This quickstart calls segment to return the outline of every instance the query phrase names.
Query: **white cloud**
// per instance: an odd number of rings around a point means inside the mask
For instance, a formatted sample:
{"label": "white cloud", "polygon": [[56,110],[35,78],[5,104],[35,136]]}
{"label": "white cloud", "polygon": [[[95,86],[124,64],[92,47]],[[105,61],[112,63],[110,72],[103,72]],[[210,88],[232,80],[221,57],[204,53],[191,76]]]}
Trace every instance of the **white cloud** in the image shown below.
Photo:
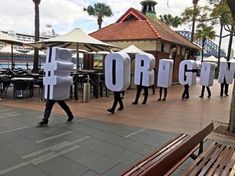
{"label": "white cloud", "polygon": [[[98,0],[45,0],[41,0],[40,7],[40,30],[42,33],[45,29],[46,24],[51,24],[57,33],[61,34],[69,31],[76,27],[79,27],[89,33],[98,29],[96,18],[88,15],[87,13],[83,11],[83,8],[98,1]],[[19,33],[34,34],[34,4],[32,0],[22,0],[18,1],[14,0],[0,0],[0,30],[11,30]],[[136,9],[141,10],[140,0],[99,0],[99,1],[108,4],[111,8],[114,14],[111,18],[104,18],[103,26],[113,23],[124,13],[131,7]],[[162,0],[160,1],[155,1],[159,4],[156,5],[156,12],[158,16],[164,14],[169,13],[174,16],[176,15],[180,16],[184,9],[188,7],[192,6],[192,0]],[[198,5],[204,5],[208,0],[200,0]],[[223,47],[227,49],[227,40],[223,40]],[[189,26],[186,26],[185,29],[189,29]]]}

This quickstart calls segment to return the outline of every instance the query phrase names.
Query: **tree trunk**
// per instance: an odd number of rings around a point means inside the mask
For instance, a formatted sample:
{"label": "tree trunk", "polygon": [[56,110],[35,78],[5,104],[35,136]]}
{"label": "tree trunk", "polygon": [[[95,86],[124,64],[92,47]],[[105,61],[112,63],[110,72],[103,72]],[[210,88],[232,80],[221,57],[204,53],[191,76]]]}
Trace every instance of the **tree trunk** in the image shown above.
{"label": "tree trunk", "polygon": [[202,50],[201,63],[203,62],[204,54],[204,48],[206,39],[204,37],[202,40]]}
{"label": "tree trunk", "polygon": [[[229,127],[229,131],[235,133],[235,82],[233,88],[232,97],[230,111]],[[230,58],[232,43],[233,37],[234,27],[234,23],[231,30],[231,33],[229,43],[228,54],[227,59]],[[234,18],[235,20],[235,17]]]}
{"label": "tree trunk", "polygon": [[[40,35],[39,25],[40,21],[39,23],[39,4],[35,3],[35,42],[38,41],[39,41],[39,33]],[[36,73],[40,70],[38,70],[39,61],[39,57],[38,50],[36,47],[34,50],[34,57],[33,68],[32,72]]]}
{"label": "tree trunk", "polygon": [[219,42],[218,53],[218,65],[217,63],[218,73],[219,71],[220,63],[221,51],[222,37],[223,31],[223,27],[224,27],[222,23],[219,25],[221,25],[220,32]]}
{"label": "tree trunk", "polygon": [[235,133],[235,83],[233,87],[232,98],[230,112],[229,128],[229,131]]}
{"label": "tree trunk", "polygon": [[232,47],[233,38],[234,28],[234,23],[231,28],[230,36],[228,48],[227,59],[228,61],[230,59]]}
{"label": "tree trunk", "polygon": [[97,20],[97,21],[99,28],[100,30],[102,25],[103,20],[101,16],[99,16]]}
{"label": "tree trunk", "polygon": [[194,6],[194,10],[193,14],[192,25],[191,38],[191,42],[195,41],[194,40],[194,35],[195,27],[195,23],[196,17],[195,12],[197,5],[198,1],[196,1],[194,2],[193,0]]}

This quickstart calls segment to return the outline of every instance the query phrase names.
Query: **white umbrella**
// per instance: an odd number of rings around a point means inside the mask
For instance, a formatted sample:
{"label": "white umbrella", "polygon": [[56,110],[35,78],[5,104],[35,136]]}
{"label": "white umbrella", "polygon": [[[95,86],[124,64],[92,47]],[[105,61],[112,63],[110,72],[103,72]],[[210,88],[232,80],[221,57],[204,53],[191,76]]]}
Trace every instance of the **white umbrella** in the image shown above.
{"label": "white umbrella", "polygon": [[218,62],[218,58],[214,57],[215,56],[211,56],[209,57],[204,59],[203,61],[206,62],[212,62],[217,63]]}
{"label": "white umbrella", "polygon": [[144,53],[144,51],[143,51],[134,45],[130,45],[130,46],[120,51],[123,52],[130,54],[135,54]]}
{"label": "white umbrella", "polygon": [[33,46],[33,47],[40,48],[52,47],[55,46],[67,48],[79,50],[80,49],[88,51],[88,52],[93,51],[106,51],[112,49],[110,48],[115,48],[115,46],[105,43],[96,39],[84,32],[79,28],[75,28],[74,30],[63,35],[58,36],[54,38],[50,38],[50,39],[39,42],[31,43],[29,44]]}
{"label": "white umbrella", "polygon": [[[34,55],[34,50],[30,50],[30,51],[25,54],[29,55]],[[39,55],[44,56],[45,56],[47,55],[43,52],[39,50]]]}
{"label": "white umbrella", "polygon": [[15,39],[12,37],[8,35],[3,33],[3,32],[0,31],[0,41],[10,44],[12,44],[23,45],[24,43],[16,39]]}
{"label": "white umbrella", "polygon": [[15,44],[19,45],[23,45],[24,43],[20,41],[15,39],[12,37],[8,35],[3,33],[3,32],[0,31],[0,41],[3,42],[10,44],[11,44],[11,63],[12,65],[11,66],[13,70],[13,61],[14,63],[13,58],[13,51],[14,53],[13,49],[13,45]]}
{"label": "white umbrella", "polygon": [[4,47],[0,50],[0,53],[11,53],[13,51],[14,54],[23,54],[23,53],[18,51],[14,49],[12,51],[12,47],[9,45],[8,45]]}

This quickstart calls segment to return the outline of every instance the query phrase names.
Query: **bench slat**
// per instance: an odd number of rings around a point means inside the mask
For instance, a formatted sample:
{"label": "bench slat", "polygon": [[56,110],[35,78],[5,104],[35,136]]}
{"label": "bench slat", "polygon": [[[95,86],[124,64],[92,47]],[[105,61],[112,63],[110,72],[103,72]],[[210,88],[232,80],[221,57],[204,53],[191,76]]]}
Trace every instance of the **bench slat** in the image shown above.
{"label": "bench slat", "polygon": [[198,169],[201,169],[197,171],[200,171],[199,176],[203,176],[207,174],[207,173],[216,161],[217,157],[223,152],[223,147],[219,144],[215,145],[213,145],[212,148],[214,149],[213,152],[211,152],[210,156],[209,154],[205,154],[207,155],[203,158],[204,162],[203,162],[204,164],[200,166],[198,166]]}
{"label": "bench slat", "polygon": [[138,175],[144,171],[144,170],[143,166],[145,165],[152,160],[156,158],[160,159],[159,156],[160,155],[165,155],[167,150],[168,152],[170,148],[175,145],[179,145],[186,140],[189,136],[185,134],[183,134],[177,137],[173,140],[171,141],[162,148],[161,149],[154,152],[143,160],[139,162],[129,170],[121,175],[125,176],[129,176],[130,175],[135,176],[133,175]]}
{"label": "bench slat", "polygon": [[[217,167],[216,172],[215,170],[214,174],[218,174],[221,175],[224,171],[225,176],[226,174],[225,169],[227,166],[228,162],[230,158],[233,154],[234,153],[234,149],[230,146],[227,146],[227,150],[224,151],[224,155],[223,158],[220,163],[218,162],[217,162],[219,167]],[[228,175],[229,170],[227,173]]]}
{"label": "bench slat", "polygon": [[[207,175],[210,176],[214,175],[216,171],[219,167],[219,164],[223,161],[224,155],[225,157],[227,150],[228,152],[228,148],[225,146],[221,144],[221,148],[223,149],[221,153],[218,154],[220,155],[217,155],[212,159],[216,160],[211,164],[213,164],[212,166],[208,171]],[[217,173],[219,171],[218,169]]]}
{"label": "bench slat", "polygon": [[210,124],[199,132],[185,141],[182,145],[176,147],[175,150],[168,152],[170,153],[163,158],[157,163],[149,168],[140,175],[145,176],[155,176],[157,172],[158,175],[164,175],[170,171],[175,171],[170,168],[175,168],[176,165],[177,167],[182,163],[182,159],[196,147],[208,134],[212,132],[214,128],[213,123]]}
{"label": "bench slat", "polygon": [[232,170],[235,163],[235,150],[234,148],[234,153],[232,155],[229,159],[227,166],[224,170],[222,174],[222,176],[225,176],[229,174],[226,174],[232,171],[230,170]]}
{"label": "bench slat", "polygon": [[209,156],[214,154],[215,151],[218,151],[220,144],[216,143],[214,143],[211,147],[207,148],[207,150],[194,161],[192,165],[191,163],[191,165],[183,174],[182,172],[182,176],[193,175],[197,174],[201,169],[202,168],[198,165],[202,164],[200,163],[204,164],[203,159],[204,161],[205,156],[206,158],[208,154]]}

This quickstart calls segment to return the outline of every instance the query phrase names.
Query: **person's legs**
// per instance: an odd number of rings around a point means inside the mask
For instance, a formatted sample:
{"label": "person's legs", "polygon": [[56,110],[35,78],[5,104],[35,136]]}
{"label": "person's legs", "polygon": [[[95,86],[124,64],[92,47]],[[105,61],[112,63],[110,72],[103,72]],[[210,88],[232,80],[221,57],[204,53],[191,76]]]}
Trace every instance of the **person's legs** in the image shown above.
{"label": "person's legs", "polygon": [[187,83],[185,86],[185,97],[186,99],[189,98],[189,85]]}
{"label": "person's legs", "polygon": [[145,95],[144,93],[144,99],[142,103],[142,104],[146,104],[148,97],[148,87],[145,87],[144,85],[144,91]]}
{"label": "person's legs", "polygon": [[211,97],[211,93],[210,88],[209,86],[206,87],[207,89],[209,99]]}
{"label": "person's legs", "polygon": [[223,96],[224,83],[221,83],[220,96]]}
{"label": "person's legs", "polygon": [[47,100],[46,102],[44,114],[43,121],[48,122],[49,116],[50,118],[51,111],[55,103],[55,101],[53,100]]}
{"label": "person's legs", "polygon": [[162,89],[164,88],[160,87],[159,93],[159,97],[158,101],[160,101],[162,96]]}
{"label": "person's legs", "polygon": [[124,108],[122,99],[120,93],[118,93],[117,98],[118,103],[119,101],[119,106],[118,110],[123,110]]}
{"label": "person's legs", "polygon": [[118,95],[120,99],[120,93],[114,92],[113,91],[114,97],[114,99],[112,107],[109,109],[107,109],[107,111],[113,113],[114,115],[115,110],[118,100]]}
{"label": "person's legs", "polygon": [[167,96],[167,88],[164,88],[164,96],[163,101],[165,101]]}
{"label": "person's legs", "polygon": [[41,122],[38,123],[37,127],[45,127],[47,126],[49,117],[50,117],[51,111],[55,103],[55,101],[53,100],[46,100],[45,108],[44,112],[44,116]]}
{"label": "person's legs", "polygon": [[60,100],[56,102],[60,105],[60,106],[66,113],[68,117],[68,120],[67,121],[69,122],[73,120],[74,118],[74,117],[69,107],[65,102],[64,100]]}
{"label": "person's legs", "polygon": [[155,95],[155,85],[150,86],[152,87],[152,94]]}
{"label": "person's legs", "polygon": [[228,96],[228,90],[229,84],[226,84],[225,82],[225,95]]}
{"label": "person's legs", "polygon": [[138,100],[140,96],[142,88],[142,86],[138,85],[137,84],[137,89],[135,101],[131,104],[138,104]]}
{"label": "person's legs", "polygon": [[202,86],[201,95],[198,97],[203,98],[205,89],[205,86]]}

